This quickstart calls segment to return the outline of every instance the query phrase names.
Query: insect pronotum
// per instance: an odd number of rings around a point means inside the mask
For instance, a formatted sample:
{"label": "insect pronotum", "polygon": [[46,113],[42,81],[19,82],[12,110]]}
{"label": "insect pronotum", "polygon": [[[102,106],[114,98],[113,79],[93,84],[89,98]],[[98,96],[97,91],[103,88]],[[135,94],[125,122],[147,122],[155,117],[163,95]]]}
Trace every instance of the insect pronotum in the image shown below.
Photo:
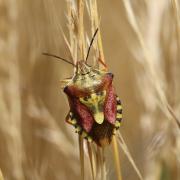
{"label": "insect pronotum", "polygon": [[93,141],[100,146],[104,146],[110,144],[112,137],[119,128],[121,123],[122,117],[122,109],[121,102],[119,98],[116,94],[112,83],[113,81],[113,74],[105,70],[100,70],[94,67],[90,66],[87,62],[91,47],[93,43],[95,37],[99,29],[96,29],[88,49],[87,55],[85,60],[80,60],[75,64],[65,59],[55,55],[47,53],[42,53],[45,55],[51,56],[62,60],[74,66],[75,68],[75,72],[72,78],[65,80],[66,84],[63,89],[68,98],[70,109],[65,121],[74,126],[77,132],[90,142]]}

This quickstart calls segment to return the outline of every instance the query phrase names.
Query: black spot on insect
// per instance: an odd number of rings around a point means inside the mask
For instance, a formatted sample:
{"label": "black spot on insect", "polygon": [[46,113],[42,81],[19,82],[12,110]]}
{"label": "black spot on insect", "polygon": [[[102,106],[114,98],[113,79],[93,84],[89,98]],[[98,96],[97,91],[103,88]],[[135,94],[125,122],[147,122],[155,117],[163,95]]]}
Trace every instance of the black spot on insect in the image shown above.
{"label": "black spot on insect", "polygon": [[122,114],[122,109],[118,110],[117,109],[117,113]]}
{"label": "black spot on insect", "polygon": [[85,101],[89,101],[87,100],[91,97],[88,96],[87,96],[83,97],[84,102]]}
{"label": "black spot on insect", "polygon": [[114,76],[115,75],[109,72],[108,75],[112,77],[113,79]]}
{"label": "black spot on insect", "polygon": [[84,76],[90,73],[90,70],[89,72],[83,73],[80,75]]}
{"label": "black spot on insect", "polygon": [[117,103],[117,105],[121,105],[121,102],[118,98]]}
{"label": "black spot on insect", "polygon": [[116,118],[117,121],[120,122],[122,121],[122,118]]}

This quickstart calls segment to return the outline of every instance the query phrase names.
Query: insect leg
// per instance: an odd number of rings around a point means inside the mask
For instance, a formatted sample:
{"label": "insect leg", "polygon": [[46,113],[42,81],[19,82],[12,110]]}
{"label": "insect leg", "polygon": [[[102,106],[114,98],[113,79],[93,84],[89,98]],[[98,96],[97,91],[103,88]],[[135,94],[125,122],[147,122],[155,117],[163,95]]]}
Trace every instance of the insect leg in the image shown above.
{"label": "insect leg", "polygon": [[66,118],[66,122],[70,124],[75,126],[77,123],[77,121],[73,113],[70,111],[67,116]]}

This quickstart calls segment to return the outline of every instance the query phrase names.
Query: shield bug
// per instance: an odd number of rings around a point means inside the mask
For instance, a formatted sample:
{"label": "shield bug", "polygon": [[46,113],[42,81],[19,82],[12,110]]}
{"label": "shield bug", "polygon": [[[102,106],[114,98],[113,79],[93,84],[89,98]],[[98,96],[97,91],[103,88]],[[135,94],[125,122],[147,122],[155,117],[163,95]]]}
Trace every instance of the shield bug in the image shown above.
{"label": "shield bug", "polygon": [[112,137],[119,128],[121,123],[122,117],[122,109],[121,102],[119,98],[116,94],[113,85],[113,74],[105,70],[100,70],[89,65],[88,65],[87,61],[92,44],[95,37],[99,29],[97,29],[91,41],[86,58],[87,59],[78,61],[77,60],[77,64],[73,64],[73,63],[67,60],[52,54],[44,53],[44,55],[52,56],[60,59],[66,62],[75,66],[75,72],[72,78],[65,80],[66,84],[63,88],[64,92],[67,96],[70,108],[69,112],[66,118],[66,122],[74,126],[77,132],[90,142],[93,141],[100,146],[104,146],[110,144]]}

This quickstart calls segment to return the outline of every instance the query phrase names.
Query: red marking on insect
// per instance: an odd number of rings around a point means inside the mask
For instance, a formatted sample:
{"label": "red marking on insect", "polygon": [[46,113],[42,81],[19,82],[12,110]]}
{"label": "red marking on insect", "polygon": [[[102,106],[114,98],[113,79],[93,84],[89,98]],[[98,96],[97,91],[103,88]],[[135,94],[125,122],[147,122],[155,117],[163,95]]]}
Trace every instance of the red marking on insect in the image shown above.
{"label": "red marking on insect", "polygon": [[94,39],[99,29],[97,29],[91,41],[88,51],[87,55],[86,60],[77,61],[77,64],[74,64],[65,59],[48,53],[44,53],[44,55],[52,56],[60,59],[74,66],[76,70],[72,78],[66,80],[66,84],[64,87],[64,91],[68,98],[70,110],[66,118],[67,122],[75,127],[77,132],[89,141],[95,141],[98,146],[104,146],[110,143],[113,135],[119,127],[122,119],[122,109],[121,102],[115,92],[113,85],[113,74],[107,71],[107,67],[103,62],[99,61],[105,68],[105,70],[100,70],[90,66],[87,63],[88,56]]}

